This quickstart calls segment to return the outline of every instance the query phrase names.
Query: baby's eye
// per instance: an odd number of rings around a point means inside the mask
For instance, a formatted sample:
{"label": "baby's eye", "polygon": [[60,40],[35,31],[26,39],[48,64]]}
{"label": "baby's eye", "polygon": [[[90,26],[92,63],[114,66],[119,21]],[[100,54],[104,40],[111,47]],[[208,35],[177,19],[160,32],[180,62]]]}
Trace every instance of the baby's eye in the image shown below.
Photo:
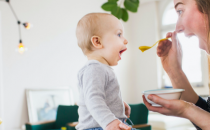
{"label": "baby's eye", "polygon": [[118,36],[121,37],[121,33],[119,33]]}
{"label": "baby's eye", "polygon": [[182,10],[178,10],[177,12],[179,16],[181,15],[183,11]]}

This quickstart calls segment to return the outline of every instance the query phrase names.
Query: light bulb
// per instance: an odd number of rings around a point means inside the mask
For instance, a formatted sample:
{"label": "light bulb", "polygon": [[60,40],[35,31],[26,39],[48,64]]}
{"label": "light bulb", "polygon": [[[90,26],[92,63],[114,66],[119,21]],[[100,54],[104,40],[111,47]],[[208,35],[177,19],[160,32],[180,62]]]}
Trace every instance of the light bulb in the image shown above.
{"label": "light bulb", "polygon": [[21,41],[18,47],[18,49],[19,53],[23,54],[25,51],[24,45],[23,45]]}
{"label": "light bulb", "polygon": [[23,24],[26,29],[30,29],[33,25],[27,22],[23,23]]}

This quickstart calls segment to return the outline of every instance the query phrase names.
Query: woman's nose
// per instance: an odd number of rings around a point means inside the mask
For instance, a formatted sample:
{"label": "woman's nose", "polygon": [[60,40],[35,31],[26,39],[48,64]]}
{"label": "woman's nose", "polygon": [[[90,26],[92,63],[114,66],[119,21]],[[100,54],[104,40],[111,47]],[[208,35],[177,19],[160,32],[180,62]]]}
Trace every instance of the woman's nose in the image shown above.
{"label": "woman's nose", "polygon": [[184,27],[179,20],[176,25],[176,32],[179,33],[183,32],[184,31]]}

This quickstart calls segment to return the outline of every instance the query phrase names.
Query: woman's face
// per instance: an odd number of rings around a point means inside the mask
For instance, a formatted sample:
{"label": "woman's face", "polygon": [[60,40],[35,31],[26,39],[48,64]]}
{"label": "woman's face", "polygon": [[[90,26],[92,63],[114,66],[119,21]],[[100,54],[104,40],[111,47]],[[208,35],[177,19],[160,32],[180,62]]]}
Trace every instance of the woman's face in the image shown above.
{"label": "woman's face", "polygon": [[176,9],[178,15],[178,19],[176,27],[176,31],[179,32],[184,32],[187,37],[196,36],[199,38],[199,47],[204,50],[209,54],[210,54],[210,52],[207,41],[208,28],[207,25],[208,22],[207,19],[204,14],[199,11],[195,0],[174,0],[175,9]]}

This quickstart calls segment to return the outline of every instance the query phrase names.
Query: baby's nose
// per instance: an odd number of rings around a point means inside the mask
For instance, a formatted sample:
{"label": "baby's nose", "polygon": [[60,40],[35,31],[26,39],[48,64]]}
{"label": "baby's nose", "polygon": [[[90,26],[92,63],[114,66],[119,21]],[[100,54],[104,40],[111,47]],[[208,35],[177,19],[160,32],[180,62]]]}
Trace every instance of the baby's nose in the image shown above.
{"label": "baby's nose", "polygon": [[128,43],[127,39],[125,39],[124,42],[125,45],[129,44]]}

